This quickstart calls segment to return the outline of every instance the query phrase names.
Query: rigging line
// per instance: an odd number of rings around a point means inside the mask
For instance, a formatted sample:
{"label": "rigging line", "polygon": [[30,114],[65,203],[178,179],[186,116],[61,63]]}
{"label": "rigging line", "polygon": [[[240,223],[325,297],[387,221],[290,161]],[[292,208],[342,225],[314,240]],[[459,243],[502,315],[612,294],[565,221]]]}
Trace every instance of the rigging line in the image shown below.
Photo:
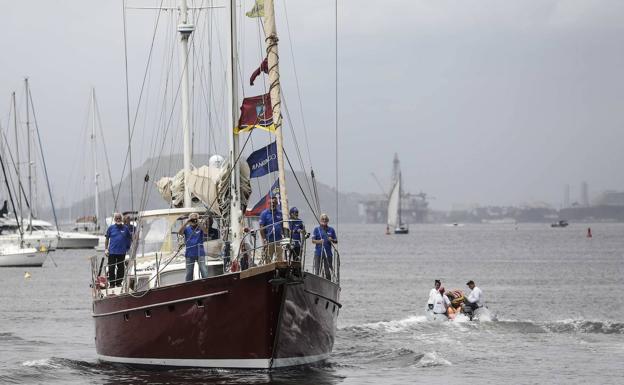
{"label": "rigging line", "polygon": [[282,100],[286,117],[286,121],[288,122],[289,127],[292,134],[292,139],[295,146],[297,156],[301,167],[304,173],[305,178],[308,189],[310,194],[312,194],[312,189],[309,181],[307,177],[307,173],[302,156],[301,157],[301,152],[298,140],[297,141],[297,136],[295,132],[294,127],[290,114],[288,107],[287,107],[285,94],[282,94]]}
{"label": "rigging line", "polygon": [[[0,154],[0,163],[4,177],[5,183],[13,211],[16,221],[18,229],[20,236],[20,247],[23,247],[23,231],[22,224],[20,224],[20,218],[17,213],[13,199],[13,195],[11,194],[11,190],[9,186],[7,175],[5,168],[4,162]],[[22,222],[23,224],[23,219]]]}
{"label": "rigging line", "polygon": [[293,44],[289,22],[286,1],[283,1],[285,18],[286,22],[286,26],[290,48],[291,58],[293,65],[294,76],[296,85],[299,105],[303,127],[304,135],[307,149],[308,161],[312,169],[311,151],[309,145],[307,126],[305,120],[299,80],[296,67]]}
{"label": "rigging line", "polygon": [[[3,129],[2,134],[4,138],[5,143],[6,147],[6,153],[8,153],[11,164],[13,167],[16,174],[17,176],[17,168],[18,166],[14,159],[9,147],[8,146],[8,142],[9,144],[8,138]],[[18,184],[19,190],[24,197],[25,199],[26,206],[30,209],[30,205],[26,196],[23,186],[19,180],[18,179]],[[11,176],[10,172],[9,171],[9,175],[12,188],[15,190],[15,185]]]}
{"label": "rigging line", "polygon": [[33,115],[34,124],[36,129],[37,137],[42,160],[44,173],[49,196],[53,215],[56,228],[57,232],[57,236],[60,236],[57,216],[56,212],[50,184],[49,179],[46,162],[45,161],[39,127],[38,122],[36,115],[35,108],[32,98],[32,91],[30,91],[29,94],[30,103]]}
{"label": "rigging line", "polygon": [[287,162],[293,173],[295,180],[307,204],[315,218],[315,220],[320,226],[320,212],[315,212],[315,208],[314,208],[305,194],[303,190],[303,188],[296,174],[295,173],[289,158],[285,150],[283,152]]}
{"label": "rigging line", "polygon": [[[98,121],[98,126],[102,143],[105,161],[106,162],[109,184],[110,184],[111,194],[113,194],[113,202],[114,200],[114,188],[113,181],[108,153],[105,140],[103,126],[102,122],[101,115],[97,101],[98,100],[94,97],[95,101],[95,109]],[[114,212],[118,211],[116,206],[114,206],[113,211]]]}
{"label": "rigging line", "polygon": [[[118,191],[115,200],[114,206],[117,207],[120,192],[127,163],[129,159],[131,164],[131,142],[138,114],[139,108],[144,90],[148,69],[151,63],[153,49],[160,18],[162,12],[160,9],[157,15],[156,22],[155,24],[147,62],[142,84],[137,105],[137,109],[135,114],[134,121],[131,129],[130,124],[129,93],[127,54],[126,23],[126,15],[125,0],[122,0],[123,16],[123,35],[124,41],[126,77],[126,91],[127,113],[129,141],[128,146],[128,150],[125,158],[120,180]],[[130,163],[130,182],[131,192],[133,187],[132,176],[132,166]],[[133,194],[131,193],[131,207],[133,207]],[[162,6],[164,0],[161,0],[160,6]]]}
{"label": "rigging line", "polygon": [[338,228],[339,210],[339,181],[338,164],[339,146],[338,123],[338,106],[339,108],[338,99],[338,28],[338,0],[335,0],[335,170],[336,212],[336,218],[335,223]]}
{"label": "rigging line", "polygon": [[129,160],[130,194],[131,210],[134,210],[133,182],[132,157],[132,139],[130,121],[130,111],[129,88],[128,60],[127,41],[126,5],[126,0],[122,0],[123,28],[124,54],[125,76],[126,105],[127,128],[128,140],[128,146],[127,148]]}

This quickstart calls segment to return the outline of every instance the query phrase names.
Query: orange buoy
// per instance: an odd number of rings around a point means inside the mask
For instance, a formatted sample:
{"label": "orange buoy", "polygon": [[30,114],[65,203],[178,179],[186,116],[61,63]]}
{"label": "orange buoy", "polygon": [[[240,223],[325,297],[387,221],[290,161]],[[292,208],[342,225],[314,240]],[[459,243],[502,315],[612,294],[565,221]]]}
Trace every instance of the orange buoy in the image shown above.
{"label": "orange buoy", "polygon": [[592,238],[592,235],[591,228],[588,227],[587,232],[587,236],[588,238]]}

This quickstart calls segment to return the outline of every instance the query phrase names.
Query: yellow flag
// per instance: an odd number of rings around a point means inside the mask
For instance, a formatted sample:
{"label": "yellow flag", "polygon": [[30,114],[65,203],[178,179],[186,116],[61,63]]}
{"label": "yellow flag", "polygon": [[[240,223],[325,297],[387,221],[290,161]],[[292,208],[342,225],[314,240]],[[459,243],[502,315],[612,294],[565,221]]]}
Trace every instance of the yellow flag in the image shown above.
{"label": "yellow flag", "polygon": [[254,5],[250,11],[246,13],[246,16],[252,18],[264,17],[264,0],[256,0]]}

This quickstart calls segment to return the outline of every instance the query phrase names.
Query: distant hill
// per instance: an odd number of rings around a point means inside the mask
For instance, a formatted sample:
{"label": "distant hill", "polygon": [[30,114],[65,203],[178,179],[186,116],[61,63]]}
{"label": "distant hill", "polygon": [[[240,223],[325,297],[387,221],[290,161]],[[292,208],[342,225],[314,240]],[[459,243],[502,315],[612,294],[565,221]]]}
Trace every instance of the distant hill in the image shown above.
{"label": "distant hill", "polygon": [[[141,195],[145,194],[147,203],[145,209],[167,208],[166,203],[160,195],[155,185],[156,181],[164,176],[172,176],[182,168],[183,158],[181,153],[156,159],[149,159],[142,165],[134,169],[132,175],[134,195],[134,208],[138,210]],[[301,218],[305,221],[311,222],[312,213],[297,182],[299,180],[309,201],[313,203],[314,199],[309,192],[309,186],[302,171],[295,174],[288,172],[287,177],[288,194],[290,207],[295,206],[299,209]],[[362,199],[362,195],[355,193],[338,193],[339,222],[352,223],[361,222],[358,213],[358,201]],[[68,207],[56,208],[60,223],[67,222],[67,218],[76,218],[86,215],[93,215],[93,212],[88,211],[93,205],[93,195],[89,195]],[[317,181],[316,185],[321,209],[329,215],[331,223],[335,223],[336,203],[336,194],[334,188],[323,183]],[[249,203],[251,207],[266,193],[277,174],[259,178],[259,183],[252,179],[252,195]],[[119,211],[129,211],[131,207],[129,176],[126,176],[123,181],[120,195],[117,206]],[[114,209],[113,194],[110,188],[100,192],[99,197],[101,212],[110,215]],[[194,155],[194,166],[200,166],[208,163],[209,154]],[[158,161],[158,169],[155,174],[149,174],[149,181],[145,183],[145,178],[150,169],[155,168]],[[52,218],[51,210],[42,210],[42,218]],[[116,193],[119,189],[119,183],[112,187]],[[258,186],[266,191],[258,191]]]}

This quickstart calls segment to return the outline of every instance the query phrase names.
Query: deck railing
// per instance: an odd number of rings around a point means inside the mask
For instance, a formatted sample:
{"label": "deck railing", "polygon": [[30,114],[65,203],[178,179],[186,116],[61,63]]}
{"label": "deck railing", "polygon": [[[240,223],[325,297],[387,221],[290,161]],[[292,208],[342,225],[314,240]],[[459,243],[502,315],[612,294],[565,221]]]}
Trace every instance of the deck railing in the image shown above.
{"label": "deck railing", "polygon": [[[278,261],[277,255],[268,255],[273,253],[282,255],[281,260],[289,263],[298,262],[304,271],[306,264],[307,239],[310,234],[302,231],[300,241],[292,238],[292,234],[279,240],[271,242],[260,242],[258,234],[261,230],[274,226],[287,224],[293,221],[281,221],[258,229],[246,230],[241,241],[238,255],[232,257],[229,244],[226,240],[220,254],[205,253],[208,259],[223,261],[223,273],[231,272],[233,267],[238,266],[238,271]],[[150,287],[160,287],[161,275],[172,261],[185,254],[186,248],[183,237],[178,237],[178,249],[172,254],[165,255],[157,252],[153,253],[155,273],[148,280],[139,282],[136,273],[135,259],[131,258],[117,263],[124,264],[125,274],[122,280],[122,292],[145,290]],[[340,255],[335,245],[331,243],[331,255],[327,255],[325,247],[321,247],[321,255],[317,256],[313,254],[312,269],[311,273],[322,277],[336,283],[340,283]],[[107,258],[95,256],[91,258],[92,282],[92,288],[103,291],[106,296],[112,287],[112,282],[107,282],[109,269],[116,266],[105,264]],[[131,278],[128,274],[131,269],[134,273]],[[204,247],[203,243],[197,247]],[[134,281],[130,282],[133,277]]]}

